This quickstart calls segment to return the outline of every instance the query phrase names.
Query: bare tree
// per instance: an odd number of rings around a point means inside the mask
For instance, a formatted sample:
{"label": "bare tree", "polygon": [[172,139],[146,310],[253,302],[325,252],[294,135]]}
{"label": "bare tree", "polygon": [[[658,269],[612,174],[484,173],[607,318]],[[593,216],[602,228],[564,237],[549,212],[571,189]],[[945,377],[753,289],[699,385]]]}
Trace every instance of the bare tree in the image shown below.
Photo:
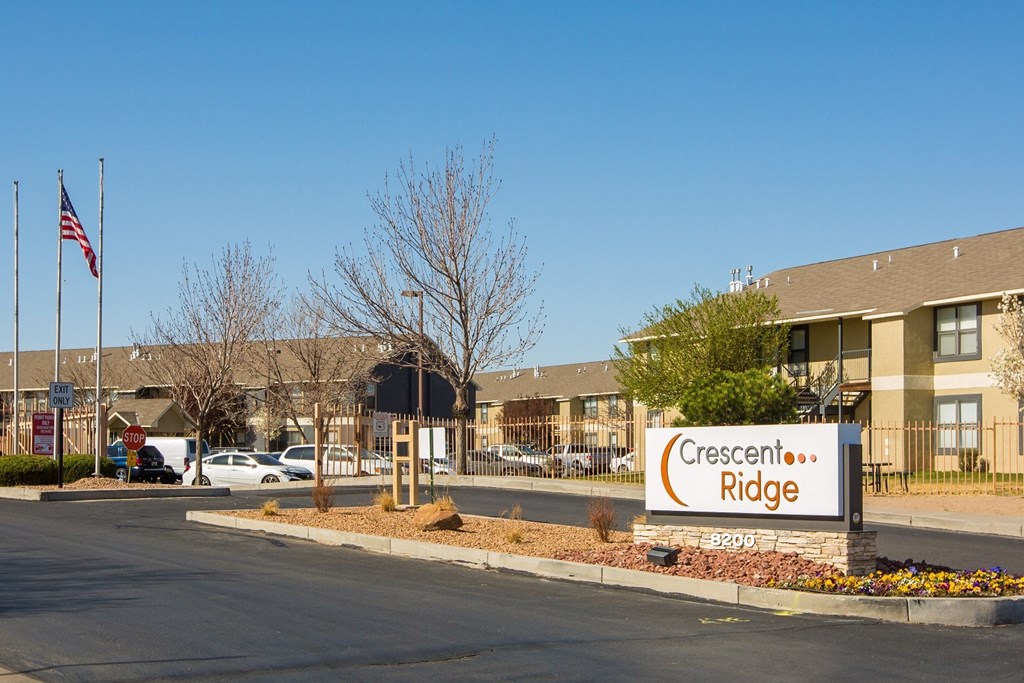
{"label": "bare tree", "polygon": [[[236,370],[250,368],[258,362],[252,355],[260,348],[257,343],[268,319],[280,306],[280,292],[274,272],[274,259],[270,256],[255,257],[248,242],[226,246],[214,262],[211,270],[201,270],[184,263],[179,288],[179,309],[169,310],[163,320],[153,315],[150,329],[133,342],[150,348],[138,359],[146,363],[147,373],[156,384],[167,386],[172,396],[192,418],[196,426],[197,454],[201,454],[201,442],[215,430],[224,430],[224,420],[236,415],[242,404]],[[197,456],[195,482],[199,485],[202,475],[201,458]]]}
{"label": "bare tree", "polygon": [[357,404],[364,399],[367,383],[373,380],[372,367],[381,359],[374,342],[368,349],[365,340],[342,338],[331,335],[322,304],[319,300],[300,296],[293,299],[270,328],[280,337],[266,339],[262,358],[267,380],[265,403],[261,408],[266,414],[265,422],[272,422],[274,414],[281,416],[294,426],[304,443],[309,443],[300,423],[300,417],[314,415],[313,406],[318,403],[325,406]]}
{"label": "bare tree", "polygon": [[[475,373],[516,360],[536,343],[542,328],[542,305],[533,313],[528,308],[539,273],[527,270],[527,250],[512,221],[500,236],[493,235],[488,224],[488,206],[500,185],[493,177],[494,139],[485,143],[477,163],[468,169],[460,146],[446,152],[444,167],[418,173],[412,159],[399,167],[395,191],[386,180],[384,191],[371,199],[371,207],[378,220],[375,233],[366,232],[361,250],[350,246],[338,251],[335,262],[336,284],[310,277],[314,295],[322,304],[335,330],[343,334],[372,337],[391,347],[398,363],[414,367],[417,352],[422,350],[422,368],[448,381],[455,391],[453,413],[458,425],[455,438],[458,472],[465,473],[465,433],[470,412],[469,391]],[[423,323],[421,332],[418,303],[423,305]]]}

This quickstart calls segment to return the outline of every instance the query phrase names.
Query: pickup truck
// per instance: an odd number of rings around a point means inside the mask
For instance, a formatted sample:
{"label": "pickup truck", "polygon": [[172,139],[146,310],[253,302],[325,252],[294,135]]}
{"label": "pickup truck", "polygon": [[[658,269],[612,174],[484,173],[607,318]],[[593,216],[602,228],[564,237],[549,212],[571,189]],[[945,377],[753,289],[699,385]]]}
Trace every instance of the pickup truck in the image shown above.
{"label": "pickup truck", "polygon": [[517,444],[497,444],[488,446],[485,451],[496,455],[511,462],[519,462],[536,466],[543,477],[557,477],[562,476],[564,469],[562,462],[557,458],[529,446]]}
{"label": "pickup truck", "polygon": [[[137,453],[137,461],[135,466],[130,468],[130,480],[156,482],[171,484],[175,483],[175,477],[165,469],[163,456],[155,446],[143,446]],[[129,468],[127,464],[127,449],[119,442],[107,447],[107,458],[115,464],[116,468],[115,476],[122,481],[129,481]]]}
{"label": "pickup truck", "polygon": [[575,443],[570,444],[560,444],[552,447],[549,452],[561,462],[566,471],[577,474],[589,474],[602,473],[611,471],[611,459],[619,454],[615,447],[601,447]]}

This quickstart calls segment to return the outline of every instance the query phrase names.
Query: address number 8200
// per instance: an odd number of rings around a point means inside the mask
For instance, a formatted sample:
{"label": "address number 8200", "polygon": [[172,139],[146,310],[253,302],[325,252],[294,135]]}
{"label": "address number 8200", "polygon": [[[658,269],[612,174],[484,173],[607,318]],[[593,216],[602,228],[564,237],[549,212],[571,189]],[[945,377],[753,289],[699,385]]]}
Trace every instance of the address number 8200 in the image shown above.
{"label": "address number 8200", "polygon": [[711,534],[710,539],[712,547],[735,548],[754,548],[756,541],[753,534],[728,533],[716,532]]}

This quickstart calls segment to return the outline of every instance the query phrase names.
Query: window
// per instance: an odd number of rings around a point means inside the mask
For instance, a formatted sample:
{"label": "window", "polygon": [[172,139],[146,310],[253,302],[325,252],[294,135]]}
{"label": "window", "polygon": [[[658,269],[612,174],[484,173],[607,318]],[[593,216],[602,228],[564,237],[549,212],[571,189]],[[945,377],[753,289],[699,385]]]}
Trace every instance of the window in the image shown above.
{"label": "window", "polygon": [[584,445],[590,447],[596,447],[598,444],[598,435],[595,431],[594,433],[584,433]]}
{"label": "window", "polygon": [[937,359],[980,359],[979,318],[979,304],[966,304],[955,306],[937,308],[935,312],[935,355]]}
{"label": "window", "polygon": [[480,421],[483,425],[488,423],[488,404],[480,404]]}
{"label": "window", "polygon": [[597,397],[590,396],[583,399],[584,418],[595,418],[598,416],[597,401]]}
{"label": "window", "polygon": [[793,327],[790,332],[789,352],[787,364],[789,372],[792,377],[808,377],[808,326],[801,326]]}
{"label": "window", "polygon": [[609,435],[609,445],[614,448],[617,448],[618,444],[618,432],[611,432]]}
{"label": "window", "polygon": [[938,447],[941,454],[956,454],[965,449],[979,449],[979,428],[981,408],[981,395],[956,396],[936,397],[935,402],[936,420],[938,428]]}
{"label": "window", "polygon": [[647,428],[659,428],[663,427],[663,412],[660,410],[649,410],[647,413]]}
{"label": "window", "polygon": [[610,395],[608,398],[608,411],[609,417],[615,418],[619,416],[619,399],[618,395]]}

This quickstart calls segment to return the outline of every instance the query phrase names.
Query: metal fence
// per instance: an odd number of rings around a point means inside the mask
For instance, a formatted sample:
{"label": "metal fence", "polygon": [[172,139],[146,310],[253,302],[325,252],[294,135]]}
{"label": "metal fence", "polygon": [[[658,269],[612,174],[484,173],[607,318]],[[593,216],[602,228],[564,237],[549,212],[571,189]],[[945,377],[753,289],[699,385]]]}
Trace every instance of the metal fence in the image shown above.
{"label": "metal fence", "polygon": [[1019,419],[994,418],[985,422],[973,423],[939,423],[924,421],[905,423],[887,423],[880,420],[862,424],[862,442],[864,449],[865,476],[870,490],[876,492],[938,494],[958,494],[981,493],[1000,495],[1018,495],[1024,492],[1024,423]]}

